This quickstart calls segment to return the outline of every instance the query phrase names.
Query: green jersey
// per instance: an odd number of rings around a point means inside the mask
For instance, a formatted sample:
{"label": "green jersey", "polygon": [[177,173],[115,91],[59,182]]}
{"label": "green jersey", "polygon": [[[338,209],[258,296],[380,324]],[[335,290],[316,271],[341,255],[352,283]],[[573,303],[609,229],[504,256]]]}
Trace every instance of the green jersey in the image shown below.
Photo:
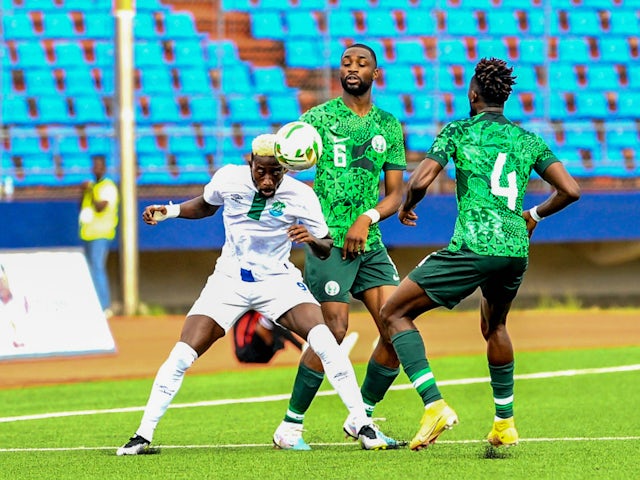
{"label": "green jersey", "polygon": [[[314,189],[320,201],[323,212],[336,246],[342,247],[347,232],[357,217],[367,210],[376,206],[379,200],[381,172],[388,170],[406,170],[406,163],[403,134],[401,124],[393,115],[374,106],[365,116],[360,117],[345,105],[340,96],[305,112],[299,119],[315,126],[323,139],[323,153],[317,163]],[[367,251],[384,247],[378,223],[370,226],[366,249]]]}
{"label": "green jersey", "polygon": [[451,157],[455,165],[458,214],[453,235],[448,250],[457,251],[464,245],[479,255],[528,257],[529,241],[525,220],[522,215],[522,203],[532,168],[540,175],[551,164],[558,160],[540,137],[517,126],[500,114],[482,113],[471,118],[455,121],[446,125],[436,138],[426,156],[438,162],[444,167]]}

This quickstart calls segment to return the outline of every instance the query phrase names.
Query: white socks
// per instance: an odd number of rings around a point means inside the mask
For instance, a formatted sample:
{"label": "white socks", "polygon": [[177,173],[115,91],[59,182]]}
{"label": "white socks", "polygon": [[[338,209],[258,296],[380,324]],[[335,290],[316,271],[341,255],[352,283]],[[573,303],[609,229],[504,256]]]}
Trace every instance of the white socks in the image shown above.
{"label": "white socks", "polygon": [[182,342],[178,342],[171,351],[167,359],[158,370],[140,425],[136,433],[151,442],[156,427],[181,386],[186,371],[198,357],[197,353],[187,344]]}
{"label": "white socks", "polygon": [[325,324],[320,324],[310,330],[307,337],[308,344],[321,360],[327,378],[349,411],[350,415],[358,430],[363,426],[371,423],[366,414],[365,406],[358,385],[354,370],[346,352],[341,349],[332,333]]}

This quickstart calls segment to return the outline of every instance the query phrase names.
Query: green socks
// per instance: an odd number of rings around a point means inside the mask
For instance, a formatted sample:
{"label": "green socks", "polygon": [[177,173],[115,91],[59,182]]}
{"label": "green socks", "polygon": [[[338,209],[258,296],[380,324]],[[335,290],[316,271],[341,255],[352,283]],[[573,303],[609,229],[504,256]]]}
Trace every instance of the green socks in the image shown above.
{"label": "green socks", "polygon": [[299,424],[303,423],[304,415],[308,409],[323,381],[324,377],[324,373],[313,370],[300,363],[294,383],[291,397],[289,403],[288,409],[284,418],[285,421]]}
{"label": "green socks", "polygon": [[361,392],[365,405],[367,416],[372,417],[375,405],[381,401],[399,373],[399,368],[392,369],[382,365],[370,359],[368,365],[364,381],[361,388]]}
{"label": "green socks", "polygon": [[493,392],[495,408],[495,415],[499,418],[509,418],[513,416],[514,386],[514,361],[502,366],[494,366],[489,364],[490,375]]}
{"label": "green socks", "polygon": [[437,386],[427,359],[423,340],[418,330],[406,330],[393,336],[391,340],[405,372],[416,390],[426,405],[443,398]]}

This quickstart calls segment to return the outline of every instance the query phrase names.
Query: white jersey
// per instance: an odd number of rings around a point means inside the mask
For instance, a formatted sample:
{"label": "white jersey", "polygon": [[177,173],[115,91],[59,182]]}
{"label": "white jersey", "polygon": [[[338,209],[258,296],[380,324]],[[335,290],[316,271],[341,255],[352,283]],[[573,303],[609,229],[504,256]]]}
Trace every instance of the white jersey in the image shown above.
{"label": "white jersey", "polygon": [[223,218],[225,230],[225,242],[216,264],[216,270],[235,278],[258,281],[269,275],[289,273],[296,268],[289,259],[292,243],[288,237],[287,230],[291,225],[302,223],[314,237],[323,238],[329,233],[318,199],[311,187],[285,174],[280,185],[272,197],[266,198],[259,194],[253,182],[249,165],[227,165],[218,170],[204,189],[203,199],[209,204],[223,206]]}

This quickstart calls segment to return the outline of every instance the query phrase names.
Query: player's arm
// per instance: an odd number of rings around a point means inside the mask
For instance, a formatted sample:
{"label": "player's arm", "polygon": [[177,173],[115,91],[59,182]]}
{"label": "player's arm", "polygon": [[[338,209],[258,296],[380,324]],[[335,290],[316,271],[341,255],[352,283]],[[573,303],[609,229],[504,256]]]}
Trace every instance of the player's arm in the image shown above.
{"label": "player's arm", "polygon": [[212,205],[205,201],[203,195],[178,204],[158,205],[150,205],[145,208],[142,215],[144,222],[150,225],[156,225],[159,221],[163,221],[170,218],[199,219],[214,215],[220,205]]}
{"label": "player's arm", "polygon": [[404,225],[415,226],[418,217],[413,210],[418,203],[423,199],[428,189],[443,168],[441,164],[433,159],[426,157],[412,173],[407,183],[406,196],[398,212],[399,219]]}
{"label": "player's arm", "polygon": [[548,198],[543,202],[527,211],[522,212],[527,223],[527,227],[530,236],[539,221],[546,217],[558,212],[566,207],[580,198],[580,188],[577,182],[567,171],[561,162],[554,162],[545,169],[541,176],[548,183],[555,189]]}
{"label": "player's arm", "polygon": [[327,234],[324,238],[320,238],[313,236],[303,224],[295,224],[288,228],[288,234],[291,241],[295,243],[305,243],[309,246],[311,251],[314,255],[322,260],[324,260],[329,257],[331,249],[333,245],[333,240],[330,234]]}

